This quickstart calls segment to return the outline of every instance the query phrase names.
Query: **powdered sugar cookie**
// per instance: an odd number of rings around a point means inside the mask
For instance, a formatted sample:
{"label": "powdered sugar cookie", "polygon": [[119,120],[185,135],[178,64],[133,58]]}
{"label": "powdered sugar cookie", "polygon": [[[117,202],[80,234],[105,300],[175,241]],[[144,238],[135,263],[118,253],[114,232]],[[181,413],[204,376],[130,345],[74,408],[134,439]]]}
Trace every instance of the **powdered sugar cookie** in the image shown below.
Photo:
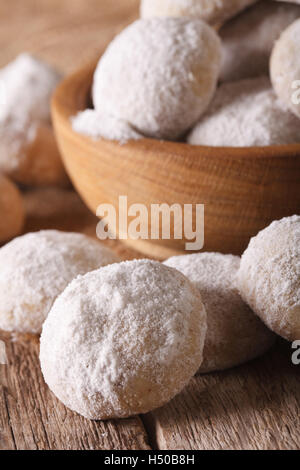
{"label": "powdered sugar cookie", "polygon": [[200,20],[190,20],[186,18],[156,18],[136,21],[115,38],[99,62],[94,78],[93,97],[96,110],[127,122],[137,133],[150,137],[174,140],[180,137],[196,122],[206,109],[214,94],[220,66],[221,56],[220,40],[214,30]]}
{"label": "powdered sugar cookie", "polygon": [[222,84],[217,91],[214,99],[208,111],[191,132],[187,139],[188,143],[195,145],[238,147],[263,146],[287,144],[300,142],[300,121],[288,110],[283,108],[276,96],[267,77],[261,77]]}
{"label": "powdered sugar cookie", "polygon": [[202,362],[202,353],[206,331],[206,315],[199,293],[182,274],[157,262],[146,260],[119,263],[90,273],[73,281],[55,303],[43,327],[40,355],[42,371],[46,382],[54,394],[69,408],[90,419],[106,419],[124,417],[147,412],[166,403],[185,387]]}
{"label": "powdered sugar cookie", "polygon": [[67,179],[54,138],[50,123],[50,99],[53,92],[60,79],[60,75],[47,65],[27,54],[23,54],[0,71],[0,171],[10,175],[15,179],[25,184],[66,184]]}
{"label": "powdered sugar cookie", "polygon": [[295,215],[273,223],[252,239],[242,258],[240,269],[238,275],[238,283],[241,295],[256,313],[274,332],[291,341],[300,339],[300,216]]}
{"label": "powdered sugar cookie", "polygon": [[25,213],[23,202],[21,194],[16,186],[7,178],[1,175],[0,176],[0,244],[20,234],[23,228]]}
{"label": "powdered sugar cookie", "polygon": [[248,6],[256,2],[258,0],[141,0],[141,16],[145,18],[147,17],[170,16],[181,16],[198,17],[211,24],[214,25],[222,24],[229,19]]}
{"label": "powdered sugar cookie", "polygon": [[299,119],[300,117],[300,56],[299,52],[300,38],[300,19],[298,19],[284,31],[276,43],[272,53],[270,65],[271,78],[273,86],[277,94],[283,105],[290,109]]}
{"label": "powdered sugar cookie", "polygon": [[15,239],[0,249],[0,301],[1,305],[0,322],[0,329],[25,333],[40,333],[43,324],[56,298],[75,277],[105,265],[120,261],[113,253],[98,242],[84,235],[73,233],[67,233],[49,230],[35,233],[31,233]]}
{"label": "powdered sugar cookie", "polygon": [[131,140],[138,140],[144,137],[136,131],[129,123],[98,111],[87,109],[87,110],[80,112],[74,117],[72,119],[72,124],[73,130],[79,133],[90,137],[96,140],[100,139],[117,140],[120,144],[124,144]]}
{"label": "powdered sugar cookie", "polygon": [[222,65],[220,77],[220,81],[230,81],[270,74],[269,73],[269,64],[271,52],[275,43],[282,31],[300,16],[300,7],[292,4],[281,4],[267,0],[259,2],[224,25],[221,29],[219,33],[222,40],[223,53]]}
{"label": "powdered sugar cookie", "polygon": [[239,294],[236,283],[236,278],[240,263],[240,258],[236,256],[213,253],[198,253],[200,254],[186,255],[171,258],[164,263],[182,272],[195,286],[200,292],[207,314],[207,323],[208,327],[203,355],[204,359],[199,372],[204,373],[216,370],[221,370],[236,366],[252,359],[266,352],[274,344],[275,337],[255,315],[243,300]]}

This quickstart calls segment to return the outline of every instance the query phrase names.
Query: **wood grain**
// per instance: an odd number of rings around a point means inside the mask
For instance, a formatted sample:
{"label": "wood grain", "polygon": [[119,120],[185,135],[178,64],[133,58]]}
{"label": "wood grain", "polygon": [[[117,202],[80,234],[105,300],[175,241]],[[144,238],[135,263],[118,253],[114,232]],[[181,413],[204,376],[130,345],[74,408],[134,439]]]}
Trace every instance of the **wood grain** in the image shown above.
{"label": "wood grain", "polygon": [[6,350],[8,358],[8,366],[2,366],[2,386],[0,383],[0,449],[37,450],[80,450],[113,449],[144,450],[149,449],[148,440],[141,418],[135,417],[128,419],[103,422],[89,421],[77,415],[66,408],[57,400],[44,383],[40,369],[38,356],[39,348],[38,340],[30,337],[17,337],[14,342],[6,336]]}
{"label": "wood grain", "polygon": [[144,420],[152,435],[156,437],[156,447],[166,450],[174,449],[227,450],[231,449],[240,450],[295,450],[300,448],[300,394],[299,369],[291,364],[291,357],[292,351],[289,343],[281,342],[265,356],[250,363],[228,371],[195,377],[186,389],[168,405],[147,415]]}

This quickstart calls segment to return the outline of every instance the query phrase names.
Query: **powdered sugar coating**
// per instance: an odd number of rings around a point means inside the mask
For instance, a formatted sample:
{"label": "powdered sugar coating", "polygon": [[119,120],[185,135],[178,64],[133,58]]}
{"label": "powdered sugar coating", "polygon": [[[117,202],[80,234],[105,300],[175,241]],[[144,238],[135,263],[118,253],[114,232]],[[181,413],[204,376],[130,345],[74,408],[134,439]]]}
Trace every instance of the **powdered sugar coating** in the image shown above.
{"label": "powdered sugar coating", "polygon": [[291,341],[300,339],[300,216],[295,215],[274,222],[252,239],[242,258],[240,269],[238,275],[238,283],[240,292],[243,298],[260,317],[274,332]]}
{"label": "powdered sugar coating", "polygon": [[50,99],[52,94],[60,79],[60,75],[49,66],[28,54],[22,54],[0,71],[0,170],[4,172],[9,173],[17,169],[21,159],[26,158],[26,148],[30,143],[34,141],[38,128],[42,124],[46,125],[50,123]]}
{"label": "powdered sugar coating", "polygon": [[298,19],[284,31],[276,43],[272,53],[270,65],[271,78],[273,86],[282,104],[288,108],[300,119],[300,56],[299,52],[300,38],[300,19]]}
{"label": "powdered sugar coating", "polygon": [[0,294],[1,298],[0,329],[28,333],[40,333],[44,322],[56,298],[75,277],[105,265],[120,261],[117,257],[108,249],[95,240],[81,234],[60,232],[51,230],[34,233],[30,233],[15,239],[0,249]]}
{"label": "powdered sugar coating", "polygon": [[275,337],[255,315],[243,300],[239,294],[236,283],[236,278],[240,263],[240,258],[236,256],[213,253],[200,253],[196,254],[173,257],[166,261],[165,264],[182,272],[195,286],[200,292],[207,314],[207,323],[208,327],[203,355],[204,359],[199,371],[201,373],[225,369],[236,366],[257,357],[267,351],[273,345]]}
{"label": "powdered sugar coating", "polygon": [[166,16],[181,16],[198,17],[213,25],[219,24],[224,22],[248,6],[256,2],[258,0],[141,0],[141,16],[145,18],[149,17]]}
{"label": "powdered sugar coating", "polygon": [[90,137],[96,140],[100,139],[117,140],[120,144],[124,144],[131,140],[138,140],[144,137],[133,129],[131,125],[125,121],[116,118],[110,115],[102,113],[98,111],[88,109],[78,113],[72,120],[72,124],[73,130],[79,133]]}
{"label": "powdered sugar coating", "polygon": [[222,84],[217,91],[214,99],[208,111],[191,132],[187,139],[188,143],[195,145],[242,147],[278,145],[300,142],[300,121],[288,110],[283,107],[276,96],[267,77],[260,77],[251,79]]}
{"label": "powdered sugar coating", "polygon": [[207,108],[215,92],[221,59],[221,47],[219,38],[213,29],[200,20],[192,20],[185,18],[154,18],[146,20],[139,20],[133,23],[114,39],[100,60],[94,76],[93,99],[96,110],[125,121],[139,133],[149,137],[174,140],[181,137],[199,118]]}
{"label": "powdered sugar coating", "polygon": [[269,74],[269,64],[271,52],[275,43],[282,31],[300,16],[300,7],[292,4],[282,4],[267,0],[259,2],[224,25],[219,33],[222,40],[223,55],[220,78],[221,82],[237,80]]}
{"label": "powdered sugar coating", "polygon": [[202,360],[202,353],[206,331],[206,315],[199,293],[182,274],[157,262],[146,260],[137,260],[113,265],[88,274],[73,281],[55,303],[44,325],[41,340],[40,360],[45,380],[54,394],[68,407],[89,419],[105,419],[123,417],[147,412],[166,403],[184,388],[197,370]]}
{"label": "powdered sugar coating", "polygon": [[25,215],[25,211],[22,196],[16,185],[7,178],[0,174],[0,243],[4,242],[15,236],[19,235],[23,227]]}

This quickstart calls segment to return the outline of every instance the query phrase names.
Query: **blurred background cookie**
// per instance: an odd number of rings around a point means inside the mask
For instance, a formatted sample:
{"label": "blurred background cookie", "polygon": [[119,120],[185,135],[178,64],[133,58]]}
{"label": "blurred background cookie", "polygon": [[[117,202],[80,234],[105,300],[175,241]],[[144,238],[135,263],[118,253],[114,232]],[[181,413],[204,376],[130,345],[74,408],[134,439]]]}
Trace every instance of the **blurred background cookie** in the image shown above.
{"label": "blurred background cookie", "polygon": [[281,4],[268,0],[259,2],[243,12],[224,25],[219,32],[222,42],[223,57],[220,78],[221,81],[229,81],[260,76],[269,74],[269,62],[272,49],[276,40],[280,35],[282,31],[300,16],[300,6],[292,4]]}
{"label": "blurred background cookie", "polygon": [[28,54],[22,54],[0,71],[1,102],[0,113],[0,170],[23,184],[36,185],[47,185],[51,184],[66,185],[68,181],[55,141],[51,126],[50,105],[50,100],[53,92],[61,78],[59,73],[46,64]]}
{"label": "blurred background cookie", "polygon": [[95,109],[129,123],[139,133],[152,138],[174,140],[180,138],[199,118],[207,108],[215,92],[221,61],[221,45],[218,36],[211,27],[199,19],[177,18],[154,18],[136,21],[114,39],[100,60],[94,76],[93,97]]}

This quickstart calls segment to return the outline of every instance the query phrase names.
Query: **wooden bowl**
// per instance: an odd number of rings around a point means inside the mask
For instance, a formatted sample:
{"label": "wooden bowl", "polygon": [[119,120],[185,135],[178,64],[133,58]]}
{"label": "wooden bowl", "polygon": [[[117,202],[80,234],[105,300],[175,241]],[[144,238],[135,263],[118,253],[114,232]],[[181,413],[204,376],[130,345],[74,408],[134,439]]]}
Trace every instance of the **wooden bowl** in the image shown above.
{"label": "wooden bowl", "polygon": [[[224,148],[193,146],[183,143],[165,142],[149,139],[131,142],[124,145],[112,141],[102,140],[96,141],[78,134],[72,130],[70,118],[88,106],[95,63],[85,67],[65,80],[58,88],[53,99],[52,111],[55,130],[58,142],[67,171],[79,193],[90,209],[95,213],[98,206],[103,203],[113,204],[117,210],[119,195],[127,195],[129,204],[141,203],[147,206],[150,214],[150,204],[205,204],[205,241],[204,250],[237,254],[241,254],[247,246],[250,238],[274,220],[300,212],[300,144],[251,148]],[[162,259],[171,255],[184,253],[186,240],[123,240],[146,255]]]}

